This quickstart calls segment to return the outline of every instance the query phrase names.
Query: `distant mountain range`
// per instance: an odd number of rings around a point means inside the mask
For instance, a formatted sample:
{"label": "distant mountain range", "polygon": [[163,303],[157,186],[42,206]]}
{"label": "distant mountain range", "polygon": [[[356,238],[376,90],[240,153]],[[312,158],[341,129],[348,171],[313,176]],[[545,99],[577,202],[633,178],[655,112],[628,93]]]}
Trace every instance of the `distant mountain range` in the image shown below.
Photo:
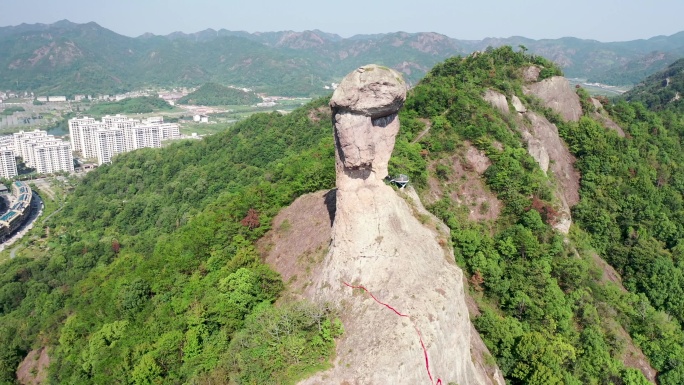
{"label": "distant mountain range", "polygon": [[354,68],[371,62],[394,68],[404,73],[409,82],[415,83],[434,65],[446,58],[504,45],[523,46],[531,52],[547,57],[562,66],[567,76],[586,78],[590,81],[618,85],[633,84],[684,56],[684,32],[642,40],[609,43],[571,38],[535,40],[520,37],[459,40],[435,33],[393,33],[355,36],[347,38],[317,30],[298,32],[288,31],[255,33],[211,29],[189,34],[177,32],[164,36],[146,34],[133,38],[117,34],[94,23],[78,24],[64,20],[51,24],[22,24],[18,26],[0,27],[0,89],[27,90],[48,94],[113,93],[151,85],[174,86],[195,86],[209,82],[238,85],[273,94],[288,95],[315,95],[325,93],[324,85],[337,81]]}

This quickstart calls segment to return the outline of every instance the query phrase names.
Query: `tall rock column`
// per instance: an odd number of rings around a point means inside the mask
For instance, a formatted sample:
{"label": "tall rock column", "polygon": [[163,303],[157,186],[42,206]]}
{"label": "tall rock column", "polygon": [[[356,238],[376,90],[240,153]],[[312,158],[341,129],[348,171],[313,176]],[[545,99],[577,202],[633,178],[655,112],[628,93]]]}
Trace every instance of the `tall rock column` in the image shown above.
{"label": "tall rock column", "polygon": [[[453,255],[448,245],[448,231],[439,231],[440,225],[424,211],[417,196],[404,199],[383,182],[399,128],[397,113],[405,100],[406,88],[400,74],[388,68],[371,65],[359,68],[344,78],[331,99],[336,149],[337,192],[331,245],[320,270],[304,293],[314,301],[329,302],[339,307],[346,331],[338,344],[334,368],[301,382],[305,384],[430,384],[455,382],[461,385],[493,383],[472,362],[470,348],[471,327],[463,289],[462,272],[454,263]],[[351,286],[363,286],[367,291]]]}

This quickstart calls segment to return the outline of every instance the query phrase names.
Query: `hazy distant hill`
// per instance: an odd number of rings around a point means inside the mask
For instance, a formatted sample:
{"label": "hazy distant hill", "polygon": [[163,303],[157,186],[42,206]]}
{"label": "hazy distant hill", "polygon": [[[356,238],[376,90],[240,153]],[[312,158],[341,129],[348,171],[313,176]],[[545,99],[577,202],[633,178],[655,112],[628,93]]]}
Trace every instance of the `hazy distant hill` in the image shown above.
{"label": "hazy distant hill", "polygon": [[503,45],[524,46],[532,53],[547,57],[562,66],[567,76],[615,84],[632,84],[666,66],[684,55],[684,32],[669,36],[660,36],[645,40],[609,43],[571,38],[535,40],[522,37],[492,38],[481,40],[459,40],[435,33],[393,33],[355,36],[347,38],[317,30],[299,32],[289,31],[253,33],[211,29],[189,34],[177,32],[164,36],[145,34],[135,38],[119,35],[94,23],[77,24],[65,20],[52,24],[25,24],[0,29],[0,87],[54,94],[110,93],[148,85],[164,85],[195,86],[209,82],[239,85],[274,94],[291,95],[323,94],[324,85],[336,81],[356,67],[372,62],[401,70],[412,85],[421,79],[429,68],[445,58]]}

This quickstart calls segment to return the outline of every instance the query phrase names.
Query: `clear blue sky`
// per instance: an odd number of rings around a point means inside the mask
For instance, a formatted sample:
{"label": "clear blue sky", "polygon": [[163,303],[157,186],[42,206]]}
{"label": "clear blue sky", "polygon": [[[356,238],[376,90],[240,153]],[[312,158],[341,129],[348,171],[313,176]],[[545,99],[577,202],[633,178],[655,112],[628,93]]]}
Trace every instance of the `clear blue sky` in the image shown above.
{"label": "clear blue sky", "polygon": [[365,0],[193,0],[0,0],[0,27],[25,23],[51,23],[63,19],[79,23],[94,21],[106,28],[127,36],[137,36],[147,32],[166,34],[176,31],[195,32],[209,28],[254,31],[306,30],[317,29],[347,37],[356,34],[381,33],[400,31],[413,32],[437,32],[459,39],[481,39],[487,37],[523,36],[536,39],[571,36],[602,41],[623,41],[671,34],[684,30],[684,0],[566,0],[561,3],[551,0],[401,0],[387,1]]}

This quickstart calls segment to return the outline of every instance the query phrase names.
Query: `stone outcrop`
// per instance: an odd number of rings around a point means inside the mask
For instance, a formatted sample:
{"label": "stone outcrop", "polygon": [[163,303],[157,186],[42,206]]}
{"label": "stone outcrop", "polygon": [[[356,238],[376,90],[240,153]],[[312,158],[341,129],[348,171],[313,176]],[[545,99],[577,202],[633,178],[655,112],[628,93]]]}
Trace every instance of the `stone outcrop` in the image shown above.
{"label": "stone outcrop", "polygon": [[530,122],[529,127],[523,130],[523,138],[527,141],[529,153],[539,164],[542,170],[547,174],[550,169],[556,179],[556,196],[560,204],[559,211],[559,217],[553,227],[564,234],[568,234],[572,222],[570,208],[579,202],[579,188],[580,174],[573,168],[576,160],[558,134],[558,128],[544,117],[532,112],[527,112],[524,117]]}
{"label": "stone outcrop", "polygon": [[333,113],[333,123],[335,128],[337,185],[338,189],[345,189],[346,184],[383,184],[383,180],[387,175],[387,167],[399,128],[399,123],[397,113],[406,98],[406,87],[399,73],[388,68],[372,65],[359,68],[345,77],[336,90],[330,103]]}
{"label": "stone outcrop", "polygon": [[[545,173],[552,172],[556,181],[556,190],[555,194],[559,204],[557,208],[559,215],[552,227],[564,234],[568,234],[572,222],[571,215],[571,207],[579,202],[579,174],[574,168],[575,158],[559,136],[558,128],[544,117],[528,110],[517,96],[513,95],[510,102],[519,116],[521,124],[520,129],[523,138],[527,145],[528,153],[534,158]],[[546,91],[557,88],[562,82],[553,82],[557,85],[546,86],[528,85],[530,90],[546,90],[539,93],[542,100],[547,106],[555,106],[555,111],[573,111],[575,107],[555,104],[559,100],[573,99],[566,96],[569,92],[574,94],[568,83],[565,90],[558,89],[547,96]],[[509,113],[508,101],[505,95],[489,89],[483,98],[503,113]],[[577,98],[577,106],[581,114],[581,107]],[[566,95],[559,99],[558,95]]]}
{"label": "stone outcrop", "polygon": [[535,82],[538,80],[541,70],[539,67],[533,65],[533,66],[526,67],[523,71],[523,80],[526,82]]}
{"label": "stone outcrop", "polygon": [[484,100],[488,102],[495,108],[506,114],[509,113],[509,109],[508,102],[506,96],[498,92],[488,89],[483,96]]}
{"label": "stone outcrop", "polygon": [[30,351],[28,354],[20,364],[16,372],[18,384],[26,385],[37,385],[47,383],[48,372],[48,368],[50,364],[50,359],[47,348],[44,347],[39,349]]}
{"label": "stone outcrop", "polygon": [[[508,114],[510,110],[507,97],[501,93],[487,88],[483,96],[484,100],[490,103],[494,107],[503,113]],[[522,102],[517,96],[513,95],[511,99],[511,103],[515,111],[521,114],[527,113],[527,109]]]}
{"label": "stone outcrop", "polygon": [[522,90],[527,94],[531,94],[539,98],[544,102],[545,106],[550,108],[562,116],[567,121],[578,121],[582,115],[582,110],[578,94],[571,88],[567,79],[560,76],[556,76],[528,85]]}
{"label": "stone outcrop", "polygon": [[[468,141],[464,141],[463,148],[459,148],[456,153],[450,156],[432,160],[428,165],[429,172],[427,182],[428,188],[422,200],[427,204],[433,204],[448,195],[453,202],[468,210],[468,219],[474,221],[493,221],[499,218],[503,205],[496,195],[487,186],[483,175],[492,163],[483,151],[479,150]],[[451,171],[445,175],[437,176],[437,166],[448,167]]]}
{"label": "stone outcrop", "polygon": [[[434,383],[440,378],[444,384],[454,382],[462,385],[502,383],[500,374],[491,379],[479,365],[474,365],[471,356],[471,326],[465,301],[462,272],[455,264],[447,241],[449,234],[436,225],[435,219],[424,213],[417,197],[403,198],[382,180],[387,174],[387,165],[399,127],[397,112],[404,100],[405,86],[399,74],[392,70],[376,66],[365,66],[348,75],[339,86],[331,101],[335,129],[337,181],[336,203],[330,248],[311,284],[304,289],[305,296],[316,301],[329,302],[340,306],[345,333],[338,345],[334,368],[301,382],[307,384],[411,384]],[[377,300],[389,305],[403,316],[376,301],[366,292],[347,285],[364,286]],[[427,368],[425,354],[430,360]]]}
{"label": "stone outcrop", "polygon": [[616,131],[619,137],[626,137],[623,129],[611,119],[607,112],[603,108],[603,106],[600,101],[594,98],[591,98],[591,101],[594,106],[596,111],[592,113],[592,117],[598,121],[606,127]]}
{"label": "stone outcrop", "polygon": [[514,108],[518,113],[523,114],[528,111],[527,110],[527,109],[521,101],[516,95],[512,95],[512,101],[511,101]]}

